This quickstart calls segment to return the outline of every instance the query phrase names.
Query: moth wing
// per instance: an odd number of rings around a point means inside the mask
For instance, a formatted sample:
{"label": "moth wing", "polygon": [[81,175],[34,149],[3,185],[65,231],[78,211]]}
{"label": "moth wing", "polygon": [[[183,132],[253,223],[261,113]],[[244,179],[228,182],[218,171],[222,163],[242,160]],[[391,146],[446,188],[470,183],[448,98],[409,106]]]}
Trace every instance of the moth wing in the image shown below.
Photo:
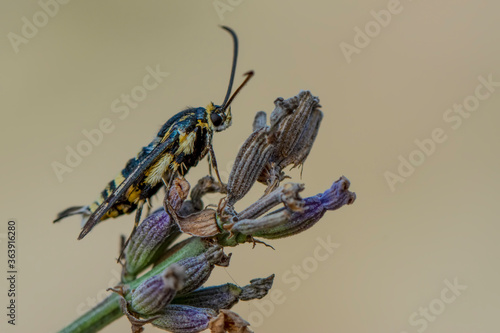
{"label": "moth wing", "polygon": [[141,160],[137,166],[129,175],[108,197],[96,210],[92,215],[90,215],[81,232],[78,238],[79,240],[86,236],[90,231],[101,219],[106,213],[116,202],[130,187],[146,169],[153,165],[156,161],[175,141],[175,135],[168,135],[165,140],[152,149],[150,153],[146,157]]}

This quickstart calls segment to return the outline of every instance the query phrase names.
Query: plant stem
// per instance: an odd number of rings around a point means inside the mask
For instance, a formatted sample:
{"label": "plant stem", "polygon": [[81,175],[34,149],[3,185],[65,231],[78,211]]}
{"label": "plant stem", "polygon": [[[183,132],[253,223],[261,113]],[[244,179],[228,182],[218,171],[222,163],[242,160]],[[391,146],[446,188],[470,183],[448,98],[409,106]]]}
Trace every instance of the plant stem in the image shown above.
{"label": "plant stem", "polygon": [[[95,307],[84,314],[66,327],[62,329],[59,333],[86,333],[97,332],[109,324],[123,315],[120,308],[119,300],[119,296],[113,293]],[[129,283],[128,285],[130,289],[134,289],[143,281],[151,276],[157,275],[170,265],[185,258],[197,256],[206,250],[211,245],[198,237],[192,237],[174,246],[169,252],[169,257],[153,268],[148,272],[139,278]]]}

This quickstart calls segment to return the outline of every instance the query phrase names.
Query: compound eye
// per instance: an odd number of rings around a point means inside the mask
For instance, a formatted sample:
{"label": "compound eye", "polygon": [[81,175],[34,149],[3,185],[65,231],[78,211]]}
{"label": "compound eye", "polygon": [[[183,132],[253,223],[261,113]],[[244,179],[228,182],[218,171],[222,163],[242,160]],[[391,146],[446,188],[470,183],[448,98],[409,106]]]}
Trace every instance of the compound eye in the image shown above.
{"label": "compound eye", "polygon": [[211,113],[210,117],[212,122],[214,126],[218,127],[219,126],[223,123],[223,119],[222,118],[219,114],[215,113]]}

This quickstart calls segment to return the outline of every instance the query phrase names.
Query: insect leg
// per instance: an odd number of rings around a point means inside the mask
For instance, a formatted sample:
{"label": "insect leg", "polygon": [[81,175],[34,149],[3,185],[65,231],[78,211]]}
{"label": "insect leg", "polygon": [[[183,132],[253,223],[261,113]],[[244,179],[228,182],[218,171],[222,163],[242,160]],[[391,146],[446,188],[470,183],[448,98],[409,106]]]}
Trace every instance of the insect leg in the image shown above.
{"label": "insect leg", "polygon": [[133,229],[131,233],[125,242],[123,246],[120,254],[117,260],[118,264],[123,256],[125,249],[134,233],[135,233],[139,224],[141,217],[142,210],[144,206],[145,202],[144,198],[143,200],[138,201],[138,204],[136,212],[135,221]]}
{"label": "insect leg", "polygon": [[209,176],[213,178],[212,169],[212,163],[211,154],[209,154],[207,158],[209,169]]}
{"label": "insect leg", "polygon": [[147,207],[146,216],[144,217],[148,217],[150,215],[152,207],[151,198],[147,198],[149,199],[146,199]]}
{"label": "insect leg", "polygon": [[209,157],[212,165],[214,169],[218,180],[221,187],[224,187],[224,185],[220,177],[217,165],[217,162],[215,157],[215,153],[212,146],[210,144],[209,149]]}
{"label": "insect leg", "polygon": [[166,191],[163,203],[165,211],[168,212],[168,204],[169,190],[177,173],[176,171],[175,171],[171,173],[170,177],[167,182],[166,176],[167,177],[165,173],[162,177],[163,183],[164,183],[166,187]]}

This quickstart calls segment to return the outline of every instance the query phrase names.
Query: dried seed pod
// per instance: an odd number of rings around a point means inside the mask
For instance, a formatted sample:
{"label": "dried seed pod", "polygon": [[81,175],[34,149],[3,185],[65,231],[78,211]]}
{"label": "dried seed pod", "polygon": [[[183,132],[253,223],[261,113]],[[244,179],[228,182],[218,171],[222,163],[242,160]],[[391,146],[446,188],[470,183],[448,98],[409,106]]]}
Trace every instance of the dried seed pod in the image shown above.
{"label": "dried seed pod", "polygon": [[140,284],[136,289],[131,292],[130,305],[133,311],[145,315],[150,315],[158,312],[164,309],[172,300],[179,289],[181,289],[184,282],[184,270],[179,266],[175,264],[165,269],[161,274],[149,278]]}
{"label": "dried seed pod", "polygon": [[227,201],[227,205],[232,206],[245,195],[246,195],[255,182],[274,150],[273,146],[268,144],[267,135],[267,127],[264,127],[252,133],[242,146],[239,151],[229,177],[227,186],[228,192]]}
{"label": "dried seed pod", "polygon": [[[343,176],[340,179],[333,183],[333,185],[323,193],[310,197],[304,199],[304,205],[301,211],[292,213],[287,223],[285,223],[272,228],[253,233],[253,236],[271,239],[288,237],[306,230],[313,226],[317,222],[321,219],[327,210],[335,210],[345,205],[352,204],[356,198],[356,194],[347,190],[351,184],[348,179]],[[281,213],[285,209],[280,209],[265,216],[266,217]]]}
{"label": "dried seed pod", "polygon": [[186,305],[170,304],[160,313],[156,319],[152,321],[153,325],[161,329],[174,333],[198,333],[208,328],[210,320],[218,315],[214,310],[194,307]]}
{"label": "dried seed pod", "polygon": [[216,246],[197,256],[184,259],[177,262],[177,264],[184,270],[185,276],[185,280],[183,288],[177,292],[179,295],[187,293],[200,287],[209,277],[215,265],[224,266],[228,266],[229,264],[230,256],[225,255],[223,251],[220,247]]}

